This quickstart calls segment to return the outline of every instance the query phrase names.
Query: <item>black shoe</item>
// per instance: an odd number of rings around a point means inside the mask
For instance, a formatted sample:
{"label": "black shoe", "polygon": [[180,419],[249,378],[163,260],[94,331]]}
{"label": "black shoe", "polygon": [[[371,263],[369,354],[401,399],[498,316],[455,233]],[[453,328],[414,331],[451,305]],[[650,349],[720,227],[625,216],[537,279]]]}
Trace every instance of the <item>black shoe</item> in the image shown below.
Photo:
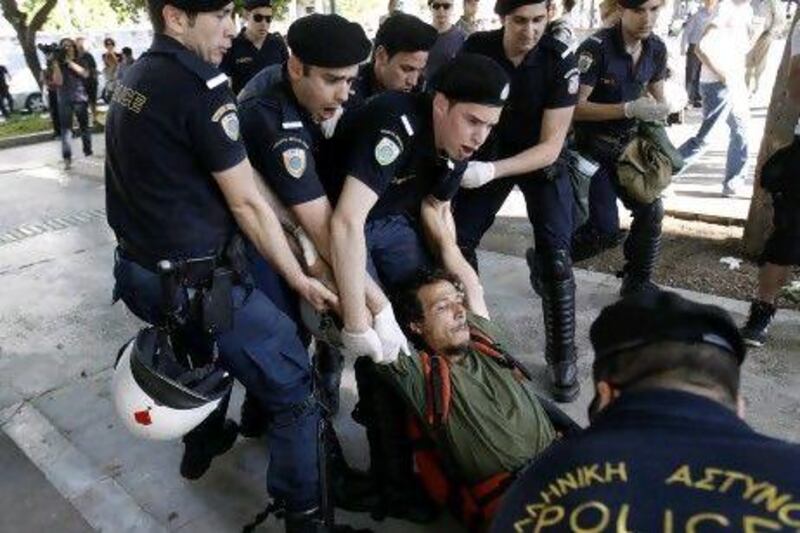
{"label": "black shoe", "polygon": [[776,307],[770,303],[757,300],[753,300],[751,304],[749,316],[745,326],[741,328],[740,332],[746,345],[753,347],[761,347],[766,343],[769,326],[776,312]]}
{"label": "black shoe", "polygon": [[239,433],[239,425],[230,420],[226,420],[220,432],[210,436],[207,440],[188,443],[185,443],[185,448],[180,467],[181,476],[190,480],[197,480],[206,473],[215,457],[227,452],[234,444]]}
{"label": "black shoe", "polygon": [[399,492],[391,489],[385,491],[380,503],[371,513],[371,519],[381,521],[388,517],[397,518],[419,524],[429,524],[436,520],[441,512],[439,506],[429,498],[423,489],[419,486],[419,490]]}
{"label": "black shoe", "polygon": [[557,363],[548,363],[551,379],[552,392],[554,400],[560,403],[570,403],[576,399],[580,390],[577,367],[574,360]]}
{"label": "black shoe", "polygon": [[572,240],[571,251],[571,257],[573,262],[581,261],[595,256],[608,249],[614,248],[624,241],[627,235],[627,231],[621,230],[611,234],[599,234],[593,229],[577,231]]}
{"label": "black shoe", "polygon": [[379,506],[381,501],[379,492],[373,480],[367,473],[351,468],[345,464],[335,464],[331,469],[331,489],[336,507],[353,512],[371,512]]}
{"label": "black shoe", "polygon": [[268,425],[267,416],[263,411],[255,398],[246,393],[241,409],[240,416],[239,432],[243,437],[250,438],[258,438],[265,434]]}

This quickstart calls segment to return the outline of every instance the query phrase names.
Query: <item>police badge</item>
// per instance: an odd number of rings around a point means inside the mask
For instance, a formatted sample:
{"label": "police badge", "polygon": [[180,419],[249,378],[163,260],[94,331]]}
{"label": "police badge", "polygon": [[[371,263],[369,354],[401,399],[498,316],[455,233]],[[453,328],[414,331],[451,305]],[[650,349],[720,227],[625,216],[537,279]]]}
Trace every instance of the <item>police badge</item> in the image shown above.
{"label": "police badge", "polygon": [[578,68],[581,73],[586,73],[593,64],[594,60],[593,56],[588,53],[584,52],[579,55],[578,60]]}
{"label": "police badge", "polygon": [[298,179],[304,174],[306,167],[306,152],[301,148],[290,148],[283,151],[282,156],[284,166],[288,174],[297,179]]}
{"label": "police badge", "polygon": [[374,153],[376,161],[382,166],[386,166],[394,162],[401,153],[401,149],[393,140],[388,137],[382,137],[375,147]]}
{"label": "police badge", "polygon": [[240,131],[238,117],[236,113],[228,113],[221,118],[220,122],[224,132],[230,140],[235,141],[239,141]]}

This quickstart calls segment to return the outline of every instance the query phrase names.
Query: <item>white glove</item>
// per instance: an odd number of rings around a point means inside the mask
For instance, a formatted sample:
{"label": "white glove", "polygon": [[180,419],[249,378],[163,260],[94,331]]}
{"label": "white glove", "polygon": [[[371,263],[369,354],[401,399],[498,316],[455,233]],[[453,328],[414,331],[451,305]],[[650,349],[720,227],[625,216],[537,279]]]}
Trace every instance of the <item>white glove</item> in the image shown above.
{"label": "white glove", "polygon": [[669,113],[669,107],[667,104],[658,102],[650,97],[644,96],[634,101],[625,103],[624,108],[624,113],[626,118],[635,118],[643,121],[652,122],[665,121]]}
{"label": "white glove", "polygon": [[341,335],[341,339],[343,347],[342,352],[345,355],[354,358],[364,356],[368,356],[376,363],[383,363],[383,350],[380,338],[373,328],[369,328],[362,333],[354,333],[346,330],[342,330]]}
{"label": "white glove", "polygon": [[488,162],[472,161],[468,163],[467,168],[464,173],[461,182],[461,188],[472,189],[480,187],[494,179],[495,175],[495,168],[493,164]]}
{"label": "white glove", "polygon": [[388,363],[394,362],[400,353],[410,355],[409,343],[396,320],[391,303],[387,303],[385,307],[374,317],[374,329],[381,341],[383,349],[383,362]]}
{"label": "white glove", "polygon": [[330,139],[334,135],[336,127],[343,113],[343,108],[339,107],[331,118],[325,120],[320,123],[320,127],[322,132],[325,139]]}

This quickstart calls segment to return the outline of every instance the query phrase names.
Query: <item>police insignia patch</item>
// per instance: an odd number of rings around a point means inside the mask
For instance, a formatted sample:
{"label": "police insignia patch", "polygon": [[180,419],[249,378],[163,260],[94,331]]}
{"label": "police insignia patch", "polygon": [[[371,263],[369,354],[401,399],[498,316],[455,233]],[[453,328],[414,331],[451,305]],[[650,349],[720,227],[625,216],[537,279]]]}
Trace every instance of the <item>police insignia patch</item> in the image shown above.
{"label": "police insignia patch", "polygon": [[220,123],[226,135],[233,141],[239,141],[240,131],[238,117],[235,113],[229,113],[221,118]]}
{"label": "police insignia patch", "polygon": [[391,139],[387,137],[382,137],[375,147],[374,153],[376,161],[382,166],[386,166],[395,161],[401,152],[400,147]]}
{"label": "police insignia patch", "polygon": [[306,155],[305,150],[298,148],[290,148],[283,151],[282,155],[284,166],[288,174],[297,179],[299,179],[304,174],[306,167]]}
{"label": "police insignia patch", "polygon": [[592,55],[584,52],[579,55],[578,60],[578,68],[582,74],[587,72],[592,65],[594,60]]}
{"label": "police insignia patch", "polygon": [[568,93],[572,95],[577,94],[579,89],[579,85],[580,79],[578,74],[574,74],[576,75],[571,76],[568,82]]}

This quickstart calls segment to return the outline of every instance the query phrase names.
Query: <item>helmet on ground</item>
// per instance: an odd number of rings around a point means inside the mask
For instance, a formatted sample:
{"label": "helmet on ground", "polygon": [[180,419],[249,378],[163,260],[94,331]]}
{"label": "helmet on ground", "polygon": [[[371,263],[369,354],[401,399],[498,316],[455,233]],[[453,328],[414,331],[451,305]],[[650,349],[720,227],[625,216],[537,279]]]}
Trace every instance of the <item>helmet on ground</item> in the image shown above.
{"label": "helmet on ground", "polygon": [[137,335],[122,347],[115,366],[112,382],[112,395],[117,412],[124,425],[137,437],[155,440],[169,440],[181,437],[200,424],[219,404],[232,387],[232,379],[227,372],[212,364],[191,369],[178,362],[166,332],[154,327],[148,327],[139,331]]}

